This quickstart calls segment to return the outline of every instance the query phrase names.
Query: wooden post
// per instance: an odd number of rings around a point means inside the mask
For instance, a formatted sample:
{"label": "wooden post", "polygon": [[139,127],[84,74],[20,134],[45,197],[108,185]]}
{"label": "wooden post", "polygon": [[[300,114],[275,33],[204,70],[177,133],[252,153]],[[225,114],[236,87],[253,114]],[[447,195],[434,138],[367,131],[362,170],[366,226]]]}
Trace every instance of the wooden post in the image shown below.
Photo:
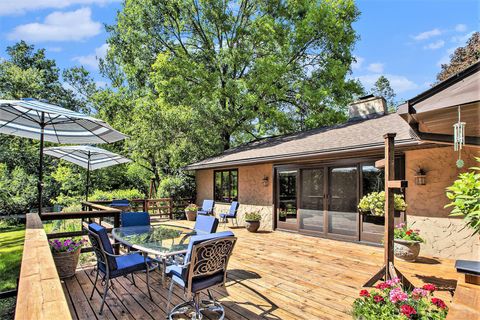
{"label": "wooden post", "polygon": [[173,201],[171,197],[169,199],[169,219],[172,220],[173,218]]}
{"label": "wooden post", "polygon": [[394,194],[393,189],[404,188],[408,186],[408,181],[395,181],[395,164],[394,139],[396,135],[395,133],[388,133],[384,135],[385,143],[385,158],[376,162],[376,168],[384,167],[385,171],[385,217],[384,240],[384,266],[369,280],[364,285],[364,287],[371,287],[378,281],[383,279],[385,281],[394,278],[399,278],[404,287],[409,288],[413,288],[413,286],[408,279],[403,276],[394,266]]}

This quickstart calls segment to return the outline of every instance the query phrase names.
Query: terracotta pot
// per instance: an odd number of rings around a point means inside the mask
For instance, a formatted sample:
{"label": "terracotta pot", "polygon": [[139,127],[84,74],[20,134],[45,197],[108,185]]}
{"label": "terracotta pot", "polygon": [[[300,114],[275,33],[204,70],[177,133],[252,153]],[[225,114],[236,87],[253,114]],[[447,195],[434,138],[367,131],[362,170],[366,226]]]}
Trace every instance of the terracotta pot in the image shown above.
{"label": "terracotta pot", "polygon": [[76,268],[78,263],[81,248],[79,248],[73,252],[62,252],[52,253],[56,268],[60,278],[62,279],[71,277],[75,275]]}
{"label": "terracotta pot", "polygon": [[250,232],[257,232],[260,226],[260,221],[245,221],[245,225],[246,229]]}
{"label": "terracotta pot", "polygon": [[420,243],[419,241],[415,241],[399,239],[394,239],[394,256],[402,260],[410,262],[414,262],[418,256],[420,251]]}
{"label": "terracotta pot", "polygon": [[188,221],[196,221],[197,213],[198,212],[194,211],[185,210],[185,213]]}

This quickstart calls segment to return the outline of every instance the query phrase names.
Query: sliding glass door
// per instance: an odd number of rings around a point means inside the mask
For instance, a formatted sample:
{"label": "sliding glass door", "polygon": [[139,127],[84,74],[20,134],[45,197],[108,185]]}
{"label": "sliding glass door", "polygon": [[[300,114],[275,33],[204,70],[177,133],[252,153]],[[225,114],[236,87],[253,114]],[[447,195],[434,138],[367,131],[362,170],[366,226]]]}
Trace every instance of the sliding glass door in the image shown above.
{"label": "sliding glass door", "polygon": [[322,232],[324,231],[324,222],[325,214],[324,216],[325,192],[325,168],[316,168],[314,169],[305,169],[301,170],[300,206],[299,211],[299,217],[300,221],[299,228],[304,230]]}
{"label": "sliding glass door", "polygon": [[358,213],[357,207],[358,199],[358,171],[357,166],[349,166],[347,167],[330,167],[328,170],[329,174],[328,181],[328,223],[328,234],[341,236],[342,237],[356,237],[358,233],[357,221]]}
{"label": "sliding glass door", "polygon": [[277,224],[279,228],[295,230],[298,228],[297,217],[297,178],[298,170],[287,170],[285,171],[279,171],[277,177],[278,192],[277,193],[277,204],[276,208],[277,214]]}

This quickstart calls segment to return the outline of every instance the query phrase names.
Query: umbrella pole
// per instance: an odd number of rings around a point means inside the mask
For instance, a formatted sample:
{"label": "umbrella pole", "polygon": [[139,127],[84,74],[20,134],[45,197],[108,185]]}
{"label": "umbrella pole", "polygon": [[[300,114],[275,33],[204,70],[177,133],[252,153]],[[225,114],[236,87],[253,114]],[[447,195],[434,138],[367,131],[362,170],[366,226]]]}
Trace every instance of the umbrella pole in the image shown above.
{"label": "umbrella pole", "polygon": [[90,161],[91,155],[89,150],[88,155],[87,171],[87,175],[86,192],[86,201],[88,201],[89,192],[90,176]]}
{"label": "umbrella pole", "polygon": [[40,144],[39,165],[39,171],[38,192],[38,212],[40,216],[42,213],[42,207],[43,199],[42,195],[43,189],[43,159],[44,153],[43,155],[44,143],[44,134],[45,120],[45,116],[44,112],[42,112],[41,117],[41,121],[40,125],[41,129],[40,138]]}

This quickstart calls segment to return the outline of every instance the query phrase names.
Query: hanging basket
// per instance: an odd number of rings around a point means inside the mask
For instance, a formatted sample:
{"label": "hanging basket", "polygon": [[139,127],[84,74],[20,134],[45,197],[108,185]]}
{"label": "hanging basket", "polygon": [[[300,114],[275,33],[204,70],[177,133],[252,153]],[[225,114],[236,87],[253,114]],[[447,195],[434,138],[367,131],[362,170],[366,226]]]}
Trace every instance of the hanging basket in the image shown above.
{"label": "hanging basket", "polygon": [[62,279],[71,277],[75,275],[76,268],[78,263],[81,248],[79,248],[72,252],[60,252],[52,253],[56,268],[60,278]]}

